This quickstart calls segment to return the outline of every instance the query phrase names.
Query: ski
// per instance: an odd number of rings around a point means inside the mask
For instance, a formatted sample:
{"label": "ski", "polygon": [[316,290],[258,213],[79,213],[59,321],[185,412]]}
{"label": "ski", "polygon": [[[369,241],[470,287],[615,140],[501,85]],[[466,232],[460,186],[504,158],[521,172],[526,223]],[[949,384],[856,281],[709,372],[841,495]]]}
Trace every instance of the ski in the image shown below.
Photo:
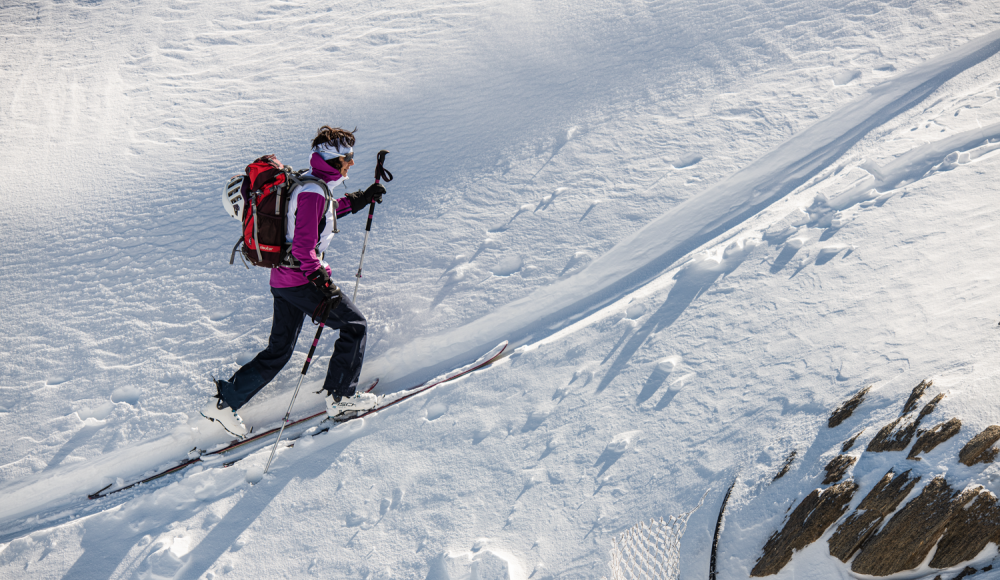
{"label": "ski", "polygon": [[726,508],[733,490],[736,484],[738,478],[738,474],[729,487],[724,497],[719,513],[715,528],[714,537],[711,550],[709,572],[709,580],[716,580],[717,572],[717,556],[718,550]]}
{"label": "ski", "polygon": [[[122,486],[113,488],[113,483],[94,493],[88,495],[88,499],[98,499],[108,495],[129,489],[143,483],[147,483],[179,471],[198,463],[216,463],[212,459],[235,452],[244,448],[253,447],[247,454],[253,451],[266,439],[280,431],[280,425],[256,434],[249,434],[241,439],[236,439],[220,448],[209,451],[200,450],[196,448],[191,450],[188,459],[163,471]],[[285,430],[294,429],[293,435],[288,440],[294,440],[310,427],[325,420],[326,410],[290,422],[285,426]],[[370,392],[379,383],[377,378],[373,383],[366,388],[366,392]],[[233,465],[234,461],[222,464],[226,466]]]}
{"label": "ski", "polygon": [[[366,417],[391,407],[442,384],[459,378],[489,365],[501,359],[509,343],[504,341],[471,363],[416,386],[381,398],[380,403],[374,408],[361,413],[342,414],[332,418],[328,417],[325,410],[309,415],[288,423],[285,427],[287,441],[291,444],[313,427],[327,423],[317,434],[327,431],[334,425]],[[150,482],[181,471],[196,464],[231,466],[265,445],[270,437],[276,435],[281,428],[278,426],[231,442],[213,451],[192,450],[187,459],[162,471],[126,484],[118,485],[114,482],[95,492],[88,495],[88,499],[95,500]],[[365,390],[371,392],[378,382],[377,380]]]}

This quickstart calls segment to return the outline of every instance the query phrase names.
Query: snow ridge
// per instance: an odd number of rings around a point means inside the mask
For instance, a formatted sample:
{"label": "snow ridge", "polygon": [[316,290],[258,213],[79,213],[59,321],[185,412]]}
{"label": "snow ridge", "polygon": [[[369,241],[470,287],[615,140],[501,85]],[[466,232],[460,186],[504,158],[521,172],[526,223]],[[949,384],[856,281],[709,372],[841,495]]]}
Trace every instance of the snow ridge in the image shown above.
{"label": "snow ridge", "polygon": [[524,298],[514,301],[467,325],[391,349],[365,369],[390,387],[431,375],[498,340],[509,340],[516,345],[541,332],[550,332],[599,309],[668,269],[695,249],[736,226],[793,191],[833,163],[871,131],[922,101],[947,81],[1000,51],[1000,31],[996,31],[922,64],[869,90],[866,95],[813,125],[722,182],[678,206],[629,237],[573,275]]}

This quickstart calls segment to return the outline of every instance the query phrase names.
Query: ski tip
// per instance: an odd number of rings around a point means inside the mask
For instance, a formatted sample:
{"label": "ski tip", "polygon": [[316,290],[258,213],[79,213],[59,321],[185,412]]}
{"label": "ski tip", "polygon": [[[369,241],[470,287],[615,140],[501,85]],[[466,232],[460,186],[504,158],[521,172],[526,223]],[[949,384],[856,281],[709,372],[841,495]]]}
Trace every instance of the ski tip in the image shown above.
{"label": "ski tip", "polygon": [[490,353],[491,355],[486,364],[488,365],[493,363],[503,358],[509,354],[507,351],[509,344],[509,340],[504,340],[491,350]]}

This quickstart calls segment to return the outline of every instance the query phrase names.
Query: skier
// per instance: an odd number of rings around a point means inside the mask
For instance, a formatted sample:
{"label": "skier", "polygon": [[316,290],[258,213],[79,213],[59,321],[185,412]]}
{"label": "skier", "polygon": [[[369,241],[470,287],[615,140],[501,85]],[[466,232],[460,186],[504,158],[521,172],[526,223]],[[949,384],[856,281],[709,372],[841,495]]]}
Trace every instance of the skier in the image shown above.
{"label": "skier", "polygon": [[[359,190],[329,203],[319,184],[309,183],[293,189],[288,202],[286,236],[295,265],[271,269],[270,286],[274,300],[272,325],[268,346],[251,361],[236,371],[229,380],[214,379],[218,391],[200,412],[204,417],[219,422],[232,434],[242,437],[248,432],[237,411],[274,378],[290,358],[305,317],[322,318],[327,311],[325,322],[328,327],[341,330],[334,347],[323,388],[326,392],[327,411],[331,416],[344,412],[370,409],[378,403],[376,395],[356,391],[365,352],[367,321],[357,307],[331,280],[331,270],[322,257],[333,237],[336,217],[360,211],[373,202],[381,203],[386,188],[376,182],[363,191]],[[309,175],[323,179],[330,190],[345,181],[353,162],[355,138],[352,131],[322,126],[313,140]]]}

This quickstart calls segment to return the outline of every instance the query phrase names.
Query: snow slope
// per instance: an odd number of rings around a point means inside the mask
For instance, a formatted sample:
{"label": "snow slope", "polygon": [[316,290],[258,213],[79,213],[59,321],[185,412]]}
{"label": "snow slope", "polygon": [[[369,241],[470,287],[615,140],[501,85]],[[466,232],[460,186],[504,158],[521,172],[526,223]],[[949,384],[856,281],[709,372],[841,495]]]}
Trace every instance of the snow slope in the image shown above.
{"label": "snow slope", "polygon": [[[641,519],[686,511],[710,488],[707,505],[693,515],[683,542],[682,577],[704,575],[720,495],[740,470],[720,555],[722,577],[745,577],[794,498],[818,485],[817,473],[844,437],[823,430],[830,409],[866,383],[878,385],[850,428],[880,426],[921,378],[949,392],[939,413],[962,416],[970,435],[997,420],[988,396],[996,378],[992,227],[998,82],[995,3],[868,2],[373,3],[255,2],[112,3],[41,2],[3,8],[0,107],[5,167],[37,179],[0,184],[1,271],[0,502],[2,577],[191,577],[600,578],[613,536]],[[522,346],[505,361],[363,422],[343,426],[283,450],[266,479],[251,487],[246,478],[267,459],[263,451],[230,468],[195,468],[158,486],[101,504],[81,499],[115,478],[132,476],[225,437],[196,417],[212,373],[229,373],[265,345],[269,314],[265,274],[224,264],[238,228],[219,207],[218,187],[258,153],[272,152],[301,167],[312,131],[326,122],[361,127],[351,186],[367,185],[377,149],[391,149],[387,165],[397,177],[378,210],[359,300],[373,323],[366,376],[381,376],[388,391],[418,382],[504,337]],[[259,426],[281,417],[304,351],[243,414]],[[818,551],[806,550],[780,576],[842,577],[847,568]],[[992,486],[992,470],[955,470],[954,449],[940,448],[919,469]],[[349,286],[361,240],[361,218],[342,223],[337,276]],[[791,449],[807,459],[779,484],[766,484]],[[896,456],[854,468],[859,484],[880,477]],[[302,413],[321,404],[308,394],[296,406]]]}

